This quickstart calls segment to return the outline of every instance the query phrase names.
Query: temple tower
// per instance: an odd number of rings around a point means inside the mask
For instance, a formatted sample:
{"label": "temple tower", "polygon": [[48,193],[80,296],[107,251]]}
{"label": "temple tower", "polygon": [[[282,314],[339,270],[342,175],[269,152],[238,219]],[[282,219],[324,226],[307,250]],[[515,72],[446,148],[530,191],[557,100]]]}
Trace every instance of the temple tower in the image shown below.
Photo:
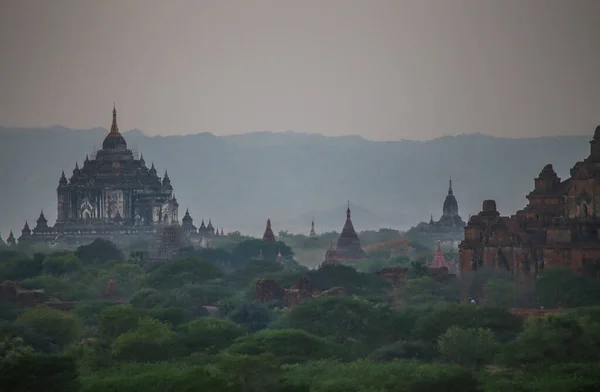
{"label": "temple tower", "polygon": [[272,243],[276,242],[276,239],[271,227],[271,222],[270,218],[268,219],[267,220],[266,227],[265,231],[263,235],[263,241],[267,243]]}
{"label": "temple tower", "polygon": [[358,260],[365,259],[366,255],[360,244],[360,240],[353,226],[351,215],[349,200],[346,212],[346,220],[341,233],[337,241],[336,249],[340,258],[348,260]]}

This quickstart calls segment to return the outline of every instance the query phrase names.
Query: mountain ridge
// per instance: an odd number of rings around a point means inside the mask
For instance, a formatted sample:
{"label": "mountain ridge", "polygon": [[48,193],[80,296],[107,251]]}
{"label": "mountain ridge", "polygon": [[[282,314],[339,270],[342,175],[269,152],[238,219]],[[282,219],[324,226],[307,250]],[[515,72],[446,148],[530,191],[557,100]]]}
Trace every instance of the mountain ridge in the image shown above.
{"label": "mountain ridge", "polygon": [[[533,188],[533,181],[545,164],[552,163],[559,176],[565,179],[574,163],[588,156],[590,136],[566,136],[514,139],[478,134],[447,136],[426,141],[374,141],[355,136],[328,136],[295,132],[259,132],[228,136],[217,136],[207,132],[190,135],[148,136],[138,129],[122,132],[129,146],[142,153],[148,165],[153,161],[160,175],[168,171],[183,213],[187,207],[196,221],[211,218],[214,224],[228,231],[238,230],[254,235],[261,235],[268,215],[282,224],[278,229],[305,233],[310,222],[303,222],[312,210],[327,215],[350,198],[352,203],[372,213],[362,218],[358,212],[354,221],[357,230],[378,228],[377,223],[394,228],[407,228],[434,215],[438,219],[451,175],[462,218],[479,212],[483,199],[496,199],[500,213],[510,214],[526,205],[525,195]],[[56,189],[62,169],[68,178],[75,165],[100,146],[107,130],[97,127],[86,130],[75,130],[64,127],[14,128],[0,126],[0,159],[3,203],[0,207],[0,232],[5,239],[10,228],[18,235],[26,219],[33,226],[42,208],[50,224],[56,219]],[[322,226],[340,229],[344,219],[343,210],[338,218],[314,219]]]}

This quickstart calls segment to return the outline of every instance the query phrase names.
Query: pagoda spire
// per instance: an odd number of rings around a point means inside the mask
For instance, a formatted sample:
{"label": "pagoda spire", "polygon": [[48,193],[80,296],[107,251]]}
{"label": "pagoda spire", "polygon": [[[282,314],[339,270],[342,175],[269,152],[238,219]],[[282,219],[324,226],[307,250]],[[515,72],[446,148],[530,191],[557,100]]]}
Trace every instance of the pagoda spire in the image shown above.
{"label": "pagoda spire", "polygon": [[350,207],[350,203],[348,199],[347,209],[346,214],[348,219],[350,219],[351,215]]}
{"label": "pagoda spire", "polygon": [[449,181],[449,185],[448,194],[451,195],[453,194],[452,183],[452,179],[450,175]]}
{"label": "pagoda spire", "polygon": [[311,222],[311,229],[309,235],[309,237],[313,238],[317,237],[314,226],[314,217]]}
{"label": "pagoda spire", "polygon": [[113,104],[113,114],[111,128],[110,130],[110,134],[120,134],[117,123],[117,115],[116,106],[114,102]]}

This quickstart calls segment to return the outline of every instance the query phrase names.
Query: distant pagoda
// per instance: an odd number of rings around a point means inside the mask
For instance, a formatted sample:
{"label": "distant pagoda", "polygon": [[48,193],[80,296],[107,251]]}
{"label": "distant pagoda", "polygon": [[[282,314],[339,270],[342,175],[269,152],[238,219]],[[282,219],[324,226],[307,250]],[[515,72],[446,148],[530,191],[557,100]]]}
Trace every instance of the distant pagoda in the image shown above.
{"label": "distant pagoda", "polygon": [[311,229],[309,234],[309,238],[314,238],[314,239],[318,238],[318,237],[315,230],[314,225],[314,218],[311,223]]}
{"label": "distant pagoda", "polygon": [[265,231],[263,235],[263,241],[267,243],[275,243],[276,239],[271,227],[271,222],[270,218],[268,219],[267,220],[266,227]]}
{"label": "distant pagoda", "polygon": [[336,249],[340,258],[349,261],[366,259],[367,258],[366,254],[362,248],[360,242],[360,240],[353,226],[349,200],[346,212],[346,220],[341,233],[337,241]]}
{"label": "distant pagoda", "polygon": [[361,247],[360,240],[353,226],[351,217],[350,205],[348,201],[348,207],[346,211],[346,220],[341,233],[337,241],[335,249],[332,243],[326,252],[323,265],[341,263],[347,263],[367,259],[367,255]]}

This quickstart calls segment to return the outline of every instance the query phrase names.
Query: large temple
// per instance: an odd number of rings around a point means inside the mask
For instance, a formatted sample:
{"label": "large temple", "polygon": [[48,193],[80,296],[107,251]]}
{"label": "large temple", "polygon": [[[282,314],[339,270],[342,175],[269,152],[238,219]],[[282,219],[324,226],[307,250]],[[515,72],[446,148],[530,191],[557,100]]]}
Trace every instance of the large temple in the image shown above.
{"label": "large temple", "polygon": [[[118,242],[133,235],[154,235],[157,227],[178,222],[178,205],[167,171],[161,179],[153,163],[148,169],[142,155],[138,160],[131,150],[127,148],[127,142],[118,129],[116,108],[113,108],[111,129],[102,143],[102,148],[91,157],[86,156],[82,166],[77,163],[69,179],[63,171],[60,177],[57,192],[57,220],[54,226],[49,226],[42,210],[32,231],[26,221],[18,243],[60,243],[68,245],[78,245],[90,242],[99,237],[108,239]],[[10,242],[14,242],[11,231]]]}
{"label": "large temple", "polygon": [[347,263],[367,259],[367,256],[361,246],[360,240],[354,228],[351,218],[350,205],[348,201],[348,206],[346,212],[346,220],[334,249],[333,243],[325,254],[325,259],[322,264]]}
{"label": "large temple", "polygon": [[410,230],[411,233],[427,237],[434,241],[448,242],[458,244],[463,238],[464,228],[466,224],[459,214],[458,203],[452,187],[452,181],[450,178],[447,194],[444,200],[442,208],[442,216],[435,222],[432,214],[429,222],[422,222]]}
{"label": "large temple", "polygon": [[534,190],[527,195],[528,205],[513,216],[500,216],[494,200],[484,200],[482,211],[471,218],[464,230],[464,241],[459,245],[461,272],[473,271],[484,267],[501,268],[510,271],[518,280],[536,277],[544,268],[566,267],[578,274],[600,277],[600,126],[598,126],[590,143],[590,153],[588,157],[574,165],[570,171],[570,177],[561,181],[550,164],[544,167],[534,182]]}

